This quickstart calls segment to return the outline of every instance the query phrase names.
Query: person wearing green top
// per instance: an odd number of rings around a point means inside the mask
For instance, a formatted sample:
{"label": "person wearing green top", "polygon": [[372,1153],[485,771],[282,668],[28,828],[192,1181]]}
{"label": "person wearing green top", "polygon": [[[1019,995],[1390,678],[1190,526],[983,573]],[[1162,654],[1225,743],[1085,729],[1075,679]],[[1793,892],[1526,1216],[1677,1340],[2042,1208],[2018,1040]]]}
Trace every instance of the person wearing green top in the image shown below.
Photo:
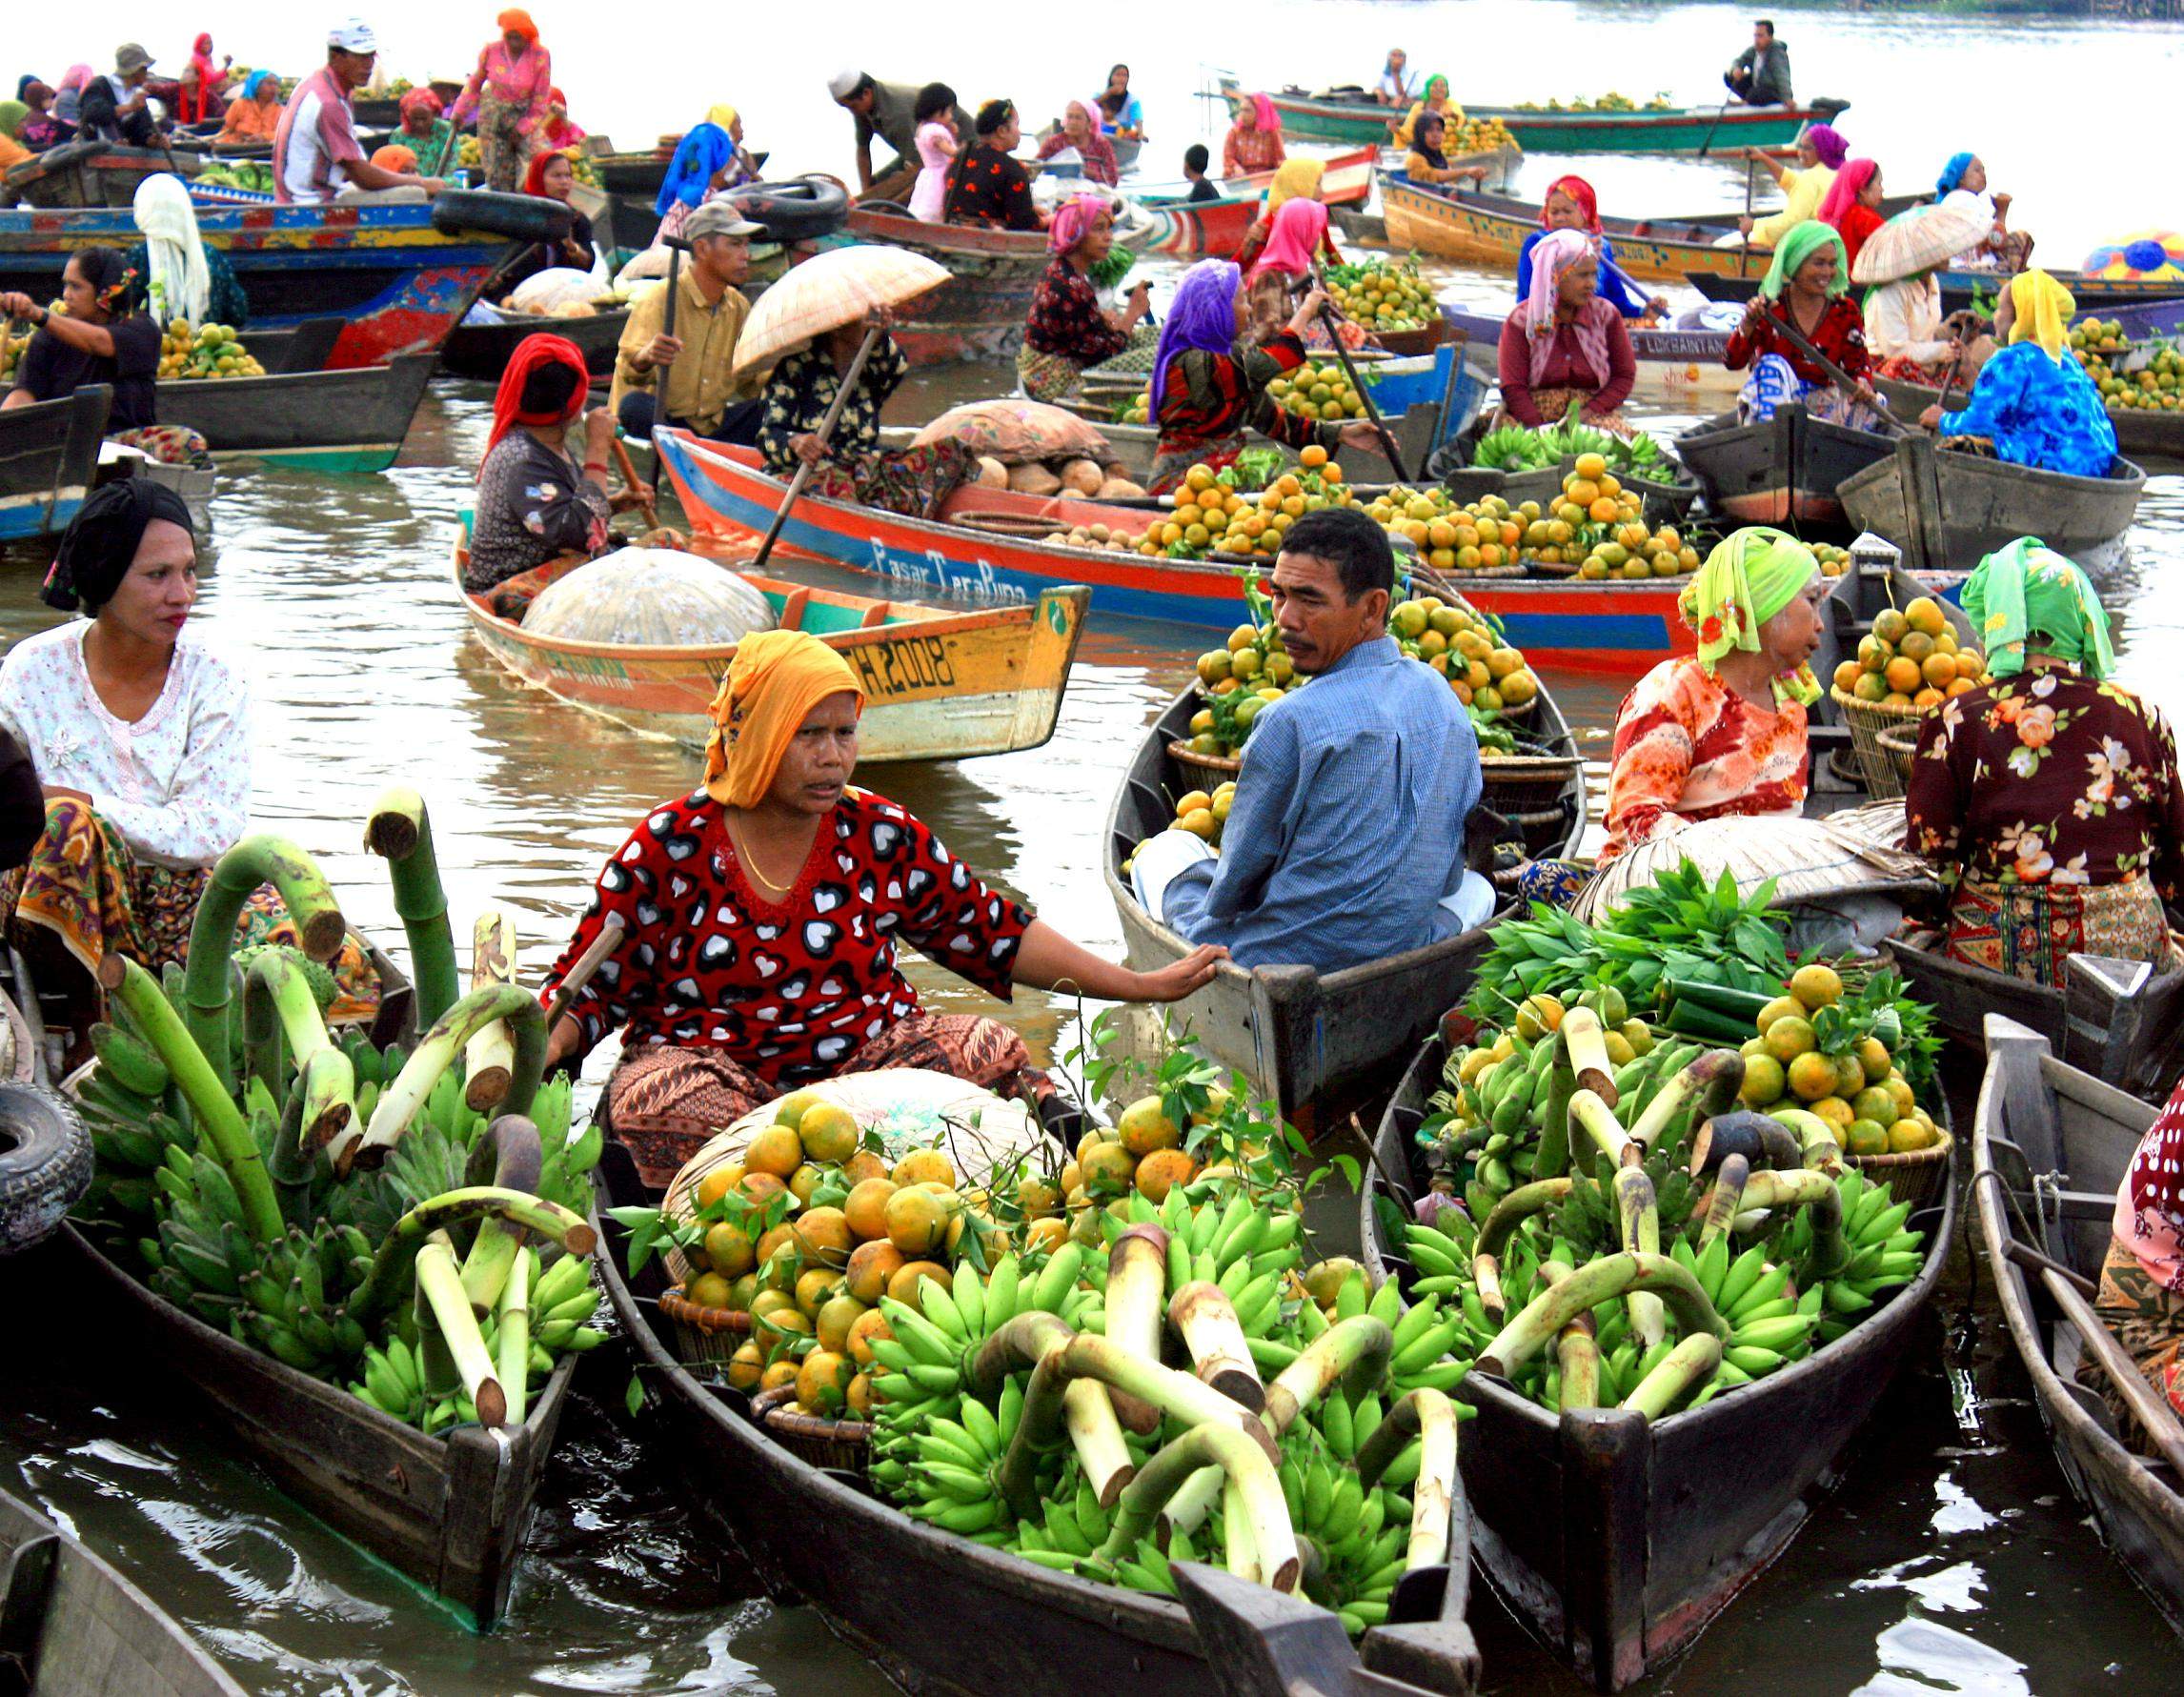
{"label": "person wearing green top", "polygon": [[440,99],[429,88],[415,89],[401,96],[398,106],[400,124],[395,139],[415,154],[417,173],[426,176],[442,176],[455,166],[457,132],[454,125],[442,116]]}

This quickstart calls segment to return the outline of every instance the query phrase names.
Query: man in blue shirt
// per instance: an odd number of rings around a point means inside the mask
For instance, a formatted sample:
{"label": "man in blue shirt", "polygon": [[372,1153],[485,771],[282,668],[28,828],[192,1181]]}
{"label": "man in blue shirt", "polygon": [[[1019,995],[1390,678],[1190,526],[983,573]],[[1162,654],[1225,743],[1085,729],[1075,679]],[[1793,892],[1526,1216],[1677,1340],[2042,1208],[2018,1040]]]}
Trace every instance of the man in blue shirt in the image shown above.
{"label": "man in blue shirt", "polygon": [[[1394,557],[1385,532],[1362,511],[1330,509],[1304,515],[1288,532],[1270,580],[1275,619],[1293,665],[1313,681],[1260,712],[1252,726],[1218,859],[1186,867],[1165,886],[1163,921],[1193,942],[1226,944],[1238,965],[1304,964],[1328,972],[1421,947],[1466,928],[1452,902],[1466,879],[1466,823],[1482,792],[1480,758],[1469,717],[1443,676],[1403,654],[1385,632],[1394,581]],[[1472,895],[1490,910],[1490,894],[1474,880]]]}

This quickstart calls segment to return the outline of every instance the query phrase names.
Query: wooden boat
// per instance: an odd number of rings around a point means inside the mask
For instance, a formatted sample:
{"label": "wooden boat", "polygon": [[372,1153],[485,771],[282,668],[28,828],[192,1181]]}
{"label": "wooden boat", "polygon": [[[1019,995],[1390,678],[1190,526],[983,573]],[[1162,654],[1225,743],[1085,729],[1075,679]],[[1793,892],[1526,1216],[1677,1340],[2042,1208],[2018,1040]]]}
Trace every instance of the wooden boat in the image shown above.
{"label": "wooden boat", "polygon": [[[1500,119],[1525,152],[1535,153],[1655,152],[1666,153],[1731,152],[1739,148],[1788,145],[1810,124],[1831,123],[1850,103],[1824,98],[1800,107],[1740,107],[1586,111],[1461,104],[1468,117]],[[1385,143],[1405,110],[1381,106],[1363,89],[1314,95],[1293,87],[1270,94],[1286,134],[1314,140]],[[1232,100],[1247,92],[1235,78],[1223,76],[1222,92]]]}
{"label": "wooden boat", "polygon": [[71,141],[18,162],[0,178],[0,204],[22,204],[40,209],[131,208],[137,187],[148,177],[161,173],[192,176],[209,162],[203,154],[185,150],[145,149],[100,141]]}
{"label": "wooden boat", "polygon": [[[1021,605],[1058,584],[1089,584],[1099,613],[1230,630],[1241,616],[1243,588],[1225,556],[1195,561],[1054,545],[1040,539],[1056,529],[1097,522],[1143,527],[1145,510],[983,489],[964,489],[952,495],[939,522],[799,495],[776,548],[783,557],[816,560],[887,579],[922,597]],[[1678,586],[1664,579],[1640,582],[1457,576],[1451,582],[1474,606],[1501,619],[1509,639],[1537,663],[1615,675],[1640,672],[1693,644],[1676,611]],[[764,533],[784,497],[787,485],[764,473],[755,451],[707,444],[678,430],[662,430],[653,439],[695,533],[709,541],[738,544]]]}
{"label": "wooden boat", "polygon": [[8,1628],[0,1638],[0,1669],[9,1690],[58,1697],[241,1697],[244,1689],[169,1615],[104,1558],[30,1504],[0,1492],[0,1620]]}
{"label": "wooden boat", "polygon": [[[1473,1375],[1462,1393],[1477,1409],[1459,1454],[1476,1516],[1475,1545],[1482,1566],[1513,1611],[1601,1690],[1616,1690],[1672,1661],[1786,1545],[1842,1470],[1845,1454],[1902,1361],[1938,1283],[1955,1237],[1955,1184],[1949,1183],[1938,1204],[1912,1215],[1911,1224],[1927,1232],[1926,1260],[1912,1282],[1891,1294],[1851,1334],[1757,1383],[1650,1425],[1638,1414],[1590,1411],[1553,1415],[1498,1380]],[[1389,1188],[1381,1169],[1423,1189],[1414,1135],[1441,1081],[1447,1051],[1437,1035],[1415,1056],[1384,1118],[1361,1210],[1364,1262],[1371,1274],[1410,1271],[1387,1237],[1379,1203]],[[1409,1197],[1390,1197],[1395,1214],[1409,1217]]]}
{"label": "wooden boat", "polygon": [[2126,1447],[2099,1393],[2101,1375],[2078,1376],[2088,1344],[2049,1286],[2048,1276],[2017,1263],[2012,1253],[2028,1249],[2096,1281],[2111,1241],[2115,1196],[2137,1146],[2155,1119],[2155,1109],[2055,1059],[2040,1037],[1998,1013],[1988,1020],[1988,1066],[1980,1089],[1972,1132],[1972,1203],[2011,1343],[2025,1370],[2064,1473],[2123,1570],[2145,1590],[2174,1631],[2184,1635],[2184,1485],[2173,1466]]}
{"label": "wooden boat", "polygon": [[[2090,279],[2076,272],[2057,272],[2050,273],[2071,290],[2079,313],[2099,312],[2105,320],[2111,311],[2144,306],[2168,306],[2174,310],[2184,302],[2184,285],[2173,279]],[[2011,273],[1989,271],[1948,269],[1940,273],[1944,314],[1973,309],[1977,296],[1992,300],[1998,289],[2010,281]],[[1750,299],[1766,269],[1755,262],[1748,276],[1734,270],[1696,270],[1687,273],[1684,280],[1711,301],[1736,303]],[[1767,257],[1759,253],[1754,261]]]}
{"label": "wooden boat", "polygon": [[[1445,190],[1415,184],[1402,172],[1383,170],[1378,180],[1390,246],[1498,268],[1513,266],[1525,239],[1541,229],[1539,205],[1519,198],[1473,190]],[[1767,255],[1739,249],[1718,249],[1713,241],[1736,229],[1734,215],[1721,213],[1685,218],[1634,219],[1603,217],[1602,226],[1613,248],[1615,264],[1630,277],[1675,282],[1691,273],[1749,273],[1755,282],[1765,272]]]}
{"label": "wooden boat", "polygon": [[1677,437],[1676,453],[1699,482],[1710,511],[1737,524],[1790,527],[1811,539],[1846,541],[1860,528],[1873,528],[1892,537],[1900,533],[1888,525],[1854,519],[1837,492],[1844,481],[1865,469],[1888,461],[1891,452],[1890,437],[1813,418],[1799,405],[1781,406],[1769,420],[1741,425],[1733,413],[1723,414]]}
{"label": "wooden boat", "polygon": [[[2106,412],[2116,435],[2117,452],[2151,475],[2184,474],[2184,414],[2148,408],[2119,406],[2111,401]],[[1876,381],[1875,388],[1888,398],[1898,416],[1914,419],[1929,406],[1940,404],[1947,410],[1960,410],[1967,402],[1968,386],[1959,384],[1945,393],[1937,388],[1883,378]]]}
{"label": "wooden boat", "polygon": [[[1079,1697],[1085,1689],[1159,1692],[1163,1697],[1281,1697],[1297,1688],[1268,1675],[1234,1684],[1245,1664],[1227,1632],[1204,1642],[1183,1603],[1086,1581],[920,1525],[873,1496],[859,1477],[812,1465],[772,1440],[751,1415],[749,1401],[703,1365],[685,1366],[657,1301],[666,1274],[657,1259],[634,1282],[624,1277],[622,1234],[606,1221],[600,1270],[615,1313],[635,1355],[644,1398],[666,1424],[697,1505],[727,1529],[758,1586],[778,1601],[808,1603],[834,1631],[911,1697]],[[1451,1507],[1451,1562],[1400,1588],[1388,1622],[1365,1635],[1359,1696],[1423,1697],[1424,1690],[1464,1697],[1475,1689],[1479,1654],[1464,1617],[1467,1597],[1467,1511],[1460,1489]],[[610,1138],[598,1170],[601,1204],[639,1204],[648,1199],[624,1150]],[[1283,1627],[1245,1635],[1263,1658],[1282,1640],[1339,1627],[1323,1612],[1292,1605]]]}
{"label": "wooden boat", "polygon": [[[397,354],[436,349],[511,252],[511,237],[489,227],[452,227],[448,220],[461,214],[516,228],[503,204],[529,197],[450,192],[438,206],[402,204],[314,207],[261,205],[198,209],[200,237],[227,258],[249,300],[251,316],[246,332],[289,327],[330,314],[345,321],[326,364],[335,367],[382,364]],[[141,238],[127,207],[80,211],[0,210],[0,292],[19,291],[44,301],[59,294],[62,268],[71,253],[91,245],[127,249]]]}
{"label": "wooden boat", "polygon": [[0,541],[60,534],[76,515],[93,482],[111,401],[111,386],[89,385],[68,397],[0,412]]}
{"label": "wooden boat", "polygon": [[[1385,1091],[1394,1062],[1432,1029],[1441,1013],[1466,993],[1486,942],[1482,929],[1366,964],[1325,974],[1306,965],[1221,966],[1213,981],[1172,1011],[1192,1029],[1209,1060],[1243,1072],[1289,1121],[1308,1131],[1332,1122]],[[1171,825],[1176,798],[1200,785],[1178,769],[1167,749],[1189,737],[1189,720],[1203,703],[1195,690],[1185,690],[1147,731],[1110,808],[1102,876],[1122,922],[1126,960],[1137,970],[1157,970],[1183,958],[1193,946],[1144,910],[1121,868],[1140,843]],[[1535,856],[1568,854],[1586,822],[1585,791],[1574,740],[1551,697],[1543,689],[1525,735],[1547,754],[1570,759],[1558,794],[1548,803],[1509,821]],[[1489,856],[1499,837],[1493,822],[1474,814],[1474,865]]]}
{"label": "wooden boat", "polygon": [[2096,571],[2117,557],[2136,512],[2146,475],[2138,466],[2118,456],[2105,477],[2083,477],[2031,468],[1942,448],[1923,432],[1897,439],[1893,452],[1839,479],[1836,488],[1848,522],[1898,540],[1913,571],[1973,570],[1985,556],[2024,535],[2037,536],[2053,549]]}
{"label": "wooden boat", "polygon": [[[961,758],[1041,746],[1051,737],[1091,594],[1081,587],[1043,591],[1035,604],[962,614],[800,585],[779,578],[745,576],[774,607],[781,627],[817,634],[857,670],[868,698],[859,728],[861,758],[872,761]],[[528,683],[637,731],[701,749],[714,729],[709,708],[735,652],[735,644],[667,646],[616,645],[544,636],[493,612],[493,597],[462,590],[466,532],[457,531],[452,579],[476,637],[506,668]],[[532,595],[583,562],[571,557],[513,579],[502,589]]]}
{"label": "wooden boat", "polygon": [[156,385],[161,421],[192,427],[204,434],[215,459],[249,457],[321,472],[377,472],[394,463],[438,359],[434,352],[405,354],[380,366],[248,377],[162,380]]}
{"label": "wooden boat", "polygon": [[448,375],[496,382],[521,341],[531,334],[544,333],[567,337],[584,354],[587,370],[595,375],[610,374],[614,369],[619,338],[628,322],[629,311],[625,308],[582,317],[566,318],[494,313],[499,322],[456,324],[440,349],[438,370]]}
{"label": "wooden boat", "polygon": [[[1233,257],[1263,209],[1264,198],[1275,173],[1269,171],[1219,180],[1220,199],[1193,202],[1188,199],[1190,185],[1184,181],[1132,188],[1136,201],[1153,219],[1143,252],[1172,257]],[[1318,198],[1331,209],[1362,208],[1372,193],[1377,148],[1367,146],[1326,157]]]}

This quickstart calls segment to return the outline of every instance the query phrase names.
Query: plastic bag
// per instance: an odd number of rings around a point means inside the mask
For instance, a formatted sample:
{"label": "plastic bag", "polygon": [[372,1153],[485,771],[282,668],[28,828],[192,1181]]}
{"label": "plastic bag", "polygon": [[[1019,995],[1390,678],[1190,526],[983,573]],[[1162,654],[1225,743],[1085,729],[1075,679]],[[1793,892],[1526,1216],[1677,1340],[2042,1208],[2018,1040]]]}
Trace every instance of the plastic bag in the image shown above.
{"label": "plastic bag", "polygon": [[546,313],[570,303],[589,304],[602,293],[598,281],[591,273],[567,267],[556,267],[540,272],[526,279],[507,297],[506,305],[513,311],[529,313]]}

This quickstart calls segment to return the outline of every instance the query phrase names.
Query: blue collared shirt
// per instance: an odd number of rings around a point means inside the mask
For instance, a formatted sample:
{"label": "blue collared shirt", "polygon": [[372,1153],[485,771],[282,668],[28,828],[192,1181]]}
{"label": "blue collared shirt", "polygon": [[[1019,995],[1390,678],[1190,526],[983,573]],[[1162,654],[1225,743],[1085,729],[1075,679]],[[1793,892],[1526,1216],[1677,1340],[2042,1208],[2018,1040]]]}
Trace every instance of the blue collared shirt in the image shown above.
{"label": "blue collared shirt", "polygon": [[1193,942],[1225,944],[1239,965],[1304,964],[1328,972],[1416,948],[1455,934],[1458,922],[1439,902],[1455,892],[1464,876],[1466,823],[1483,790],[1479,754],[1469,717],[1444,677],[1384,636],[1362,644],[1304,688],[1260,713],[1247,742],[1219,860],[1189,868],[1170,884],[1163,904],[1167,923]]}

